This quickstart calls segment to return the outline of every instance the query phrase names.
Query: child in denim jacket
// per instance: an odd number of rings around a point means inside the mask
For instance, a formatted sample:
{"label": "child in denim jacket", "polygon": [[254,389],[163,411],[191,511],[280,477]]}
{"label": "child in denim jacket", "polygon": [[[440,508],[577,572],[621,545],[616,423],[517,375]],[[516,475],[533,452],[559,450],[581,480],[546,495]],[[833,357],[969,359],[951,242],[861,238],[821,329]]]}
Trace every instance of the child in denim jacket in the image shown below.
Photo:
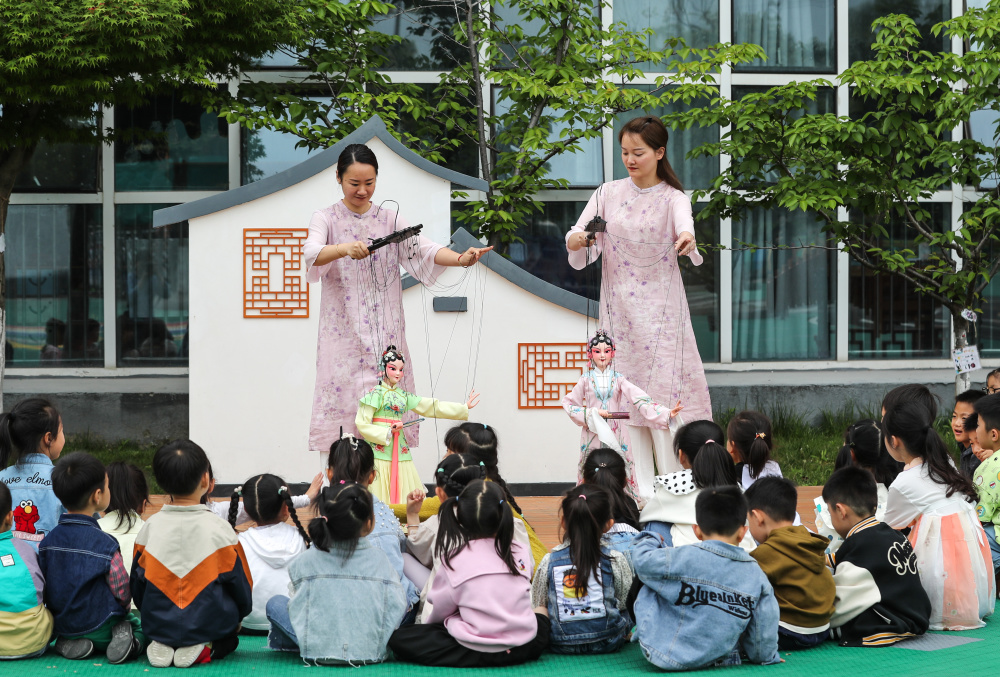
{"label": "child in denim jacket", "polygon": [[613,525],[611,496],[606,490],[592,484],[583,484],[567,491],[561,503],[562,531],[565,535],[565,541],[542,559],[532,584],[532,607],[547,606],[551,626],[550,647],[553,653],[576,654],[614,653],[627,641],[632,624],[626,603],[633,579],[631,567],[625,555],[612,549],[603,537]]}
{"label": "child in denim jacket", "polygon": [[746,533],[747,502],[738,486],[704,488],[696,500],[696,533],[701,543],[674,548],[666,547],[659,536],[646,532],[641,533],[633,547],[633,560],[637,574],[645,585],[635,602],[636,637],[647,660],[661,669],[675,671],[718,665],[739,665],[741,649],[751,662],[765,664],[780,663],[777,644],[779,609],[771,585],[755,561],[738,545]]}
{"label": "child in denim jacket", "polygon": [[66,511],[53,492],[51,478],[54,462],[60,456],[65,440],[60,414],[49,401],[41,398],[27,398],[14,405],[9,412],[0,414],[0,481],[6,484],[11,492],[13,504],[13,537],[26,541],[37,551],[39,542],[56,526],[60,515]]}
{"label": "child in denim jacket", "polygon": [[131,611],[132,596],[129,585],[129,573],[125,567],[117,540],[102,531],[93,515],[107,509],[110,499],[107,474],[102,463],[90,454],[76,452],[62,458],[52,472],[52,485],[56,495],[68,511],[60,516],[58,525],[39,544],[39,565],[46,582],[44,593],[46,605],[53,613],[57,638],[54,649],[68,659],[85,659],[95,651],[105,651],[109,663],[117,664],[137,658],[144,640],[139,627],[139,620]]}

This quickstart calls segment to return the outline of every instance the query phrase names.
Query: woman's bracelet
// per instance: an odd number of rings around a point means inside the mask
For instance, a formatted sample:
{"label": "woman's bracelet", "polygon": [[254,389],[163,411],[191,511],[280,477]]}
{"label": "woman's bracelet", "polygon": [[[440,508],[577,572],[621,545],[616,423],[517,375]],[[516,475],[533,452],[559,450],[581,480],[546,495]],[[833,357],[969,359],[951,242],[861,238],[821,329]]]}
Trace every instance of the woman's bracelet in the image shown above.
{"label": "woman's bracelet", "polygon": [[457,261],[460,266],[464,268],[469,268],[474,262],[467,265],[465,265],[461,263],[461,259],[464,255],[464,254],[468,252],[464,252],[461,254],[459,254]]}

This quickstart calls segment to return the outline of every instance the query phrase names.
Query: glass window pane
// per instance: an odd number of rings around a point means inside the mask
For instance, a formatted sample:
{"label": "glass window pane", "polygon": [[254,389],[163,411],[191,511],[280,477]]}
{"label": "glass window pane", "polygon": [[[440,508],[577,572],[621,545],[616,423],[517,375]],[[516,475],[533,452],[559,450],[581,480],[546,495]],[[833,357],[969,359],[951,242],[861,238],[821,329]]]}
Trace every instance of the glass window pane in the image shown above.
{"label": "glass window pane", "polygon": [[[982,292],[983,296],[976,323],[969,323],[968,343],[979,347],[981,358],[994,360],[1000,357],[1000,278],[994,277]],[[984,256],[986,260],[995,260],[1000,254],[1000,245],[991,242],[985,248]],[[974,376],[974,380],[985,379],[987,371],[985,370]],[[966,205],[967,211],[971,205]],[[990,370],[995,365],[990,365]]]}
{"label": "glass window pane", "polygon": [[[648,39],[648,47],[655,51],[664,49],[666,40],[673,37],[682,37],[688,46],[702,48],[719,42],[719,0],[615,0],[613,10],[614,22],[624,22],[632,32],[652,28],[653,32]],[[645,72],[666,71],[663,65],[643,62],[636,65]]]}
{"label": "glass window pane", "polygon": [[849,62],[874,59],[874,53],[870,47],[876,38],[872,30],[872,22],[879,17],[895,13],[904,14],[913,18],[922,38],[917,49],[933,52],[950,51],[950,39],[943,32],[936,37],[931,32],[932,26],[951,17],[949,0],[912,0],[904,3],[886,2],[882,0],[849,0],[848,10],[849,32]]}
{"label": "glass window pane", "polygon": [[[950,315],[945,307],[915,290],[912,284],[888,273],[876,274],[852,260],[849,271],[849,357],[854,359],[919,358],[941,358],[946,356],[951,327]],[[880,248],[909,249],[917,253],[917,261],[924,260],[931,254],[927,244],[917,244],[912,238],[913,231],[904,227],[897,218],[887,225],[888,239],[879,237],[875,242]],[[950,204],[923,204],[939,228],[950,227]]]}
{"label": "glass window pane", "polygon": [[741,72],[831,73],[836,71],[835,0],[733,0],[733,42],[738,43],[750,43],[761,45],[768,59],[741,65],[734,70]]}
{"label": "glass window pane", "polygon": [[51,193],[62,192],[67,193],[94,192],[98,190],[99,182],[101,142],[96,141],[89,143],[50,143],[43,140],[39,143],[27,165],[15,181],[14,192],[29,193]]}
{"label": "glass window pane", "polygon": [[453,3],[428,3],[417,0],[389,0],[397,7],[397,11],[373,22],[373,28],[380,32],[403,37],[402,42],[392,45],[386,56],[389,62],[379,70],[428,70],[435,71],[453,69],[456,64],[468,62],[468,50],[452,38],[452,30],[457,20],[464,21],[465,13],[457,10]]}
{"label": "glass window pane", "polygon": [[[547,164],[550,177],[568,180],[572,187],[594,187],[603,182],[603,162],[602,141],[600,137],[590,138],[579,141],[581,150],[575,153],[565,152],[552,158]],[[503,115],[509,112],[511,104],[509,99],[499,97],[499,88],[494,88],[494,114]],[[559,139],[563,126],[556,124],[550,131],[548,138],[554,141]],[[553,110],[547,107],[542,115],[553,115]]]}
{"label": "glass window pane", "polygon": [[[979,110],[971,113],[966,137],[972,138],[988,147],[996,148],[997,142],[998,126],[1000,126],[1000,113],[993,110]],[[982,179],[978,187],[979,190],[992,190],[997,188],[1000,174],[993,172]],[[981,159],[986,160],[986,156],[980,156]]]}
{"label": "glass window pane", "polygon": [[256,69],[279,69],[284,70],[300,68],[296,57],[284,51],[276,51],[265,55],[253,62],[252,67]]}
{"label": "glass window pane", "polygon": [[293,134],[266,128],[256,130],[242,129],[241,176],[241,184],[245,185],[282,172],[304,161],[313,151],[305,147],[295,147],[300,138]]}
{"label": "glass window pane", "polygon": [[115,108],[115,126],[122,136],[115,144],[115,187],[119,191],[192,190],[223,190],[228,188],[228,126],[225,120],[196,106],[183,102],[178,94],[154,98],[151,103],[132,109],[121,107]]}
{"label": "glass window pane", "polygon": [[[685,189],[708,188],[719,173],[719,157],[702,157],[692,160],[684,158],[689,151],[705,143],[717,143],[719,139],[719,129],[717,125],[702,128],[695,126],[685,130],[670,130],[666,156]],[[628,174],[620,159],[620,147],[618,141],[618,135],[623,126],[632,118],[643,115],[653,115],[660,116],[685,110],[699,103],[686,104],[680,102],[666,106],[662,106],[647,110],[635,110],[620,114],[616,118],[613,129],[614,147],[613,177],[615,180],[626,178]],[[651,91],[651,86],[631,86],[646,91]]]}
{"label": "glass window pane", "polygon": [[6,225],[7,342],[5,347],[9,367],[104,366],[103,253],[101,205],[11,205]]}
{"label": "glass window pane", "polygon": [[[720,358],[719,326],[720,310],[719,302],[720,278],[720,252],[716,250],[704,255],[702,266],[694,266],[687,255],[680,257],[680,266],[691,319],[700,355],[703,362],[718,362]],[[719,220],[714,218],[708,221],[695,221],[696,239],[702,243],[719,243]],[[706,205],[696,203],[693,208],[696,215]]]}
{"label": "glass window pane", "polygon": [[825,245],[827,241],[820,224],[811,214],[799,211],[757,208],[747,212],[743,219],[733,221],[733,360],[829,360],[835,358],[836,304],[836,251],[815,248],[785,249],[745,249],[739,243],[768,247],[777,247],[790,244]]}
{"label": "glass window pane", "polygon": [[186,366],[188,353],[188,227],[187,222],[156,229],[151,227],[153,211],[170,205],[116,205],[116,291],[118,346],[117,363],[119,367],[138,366]]}

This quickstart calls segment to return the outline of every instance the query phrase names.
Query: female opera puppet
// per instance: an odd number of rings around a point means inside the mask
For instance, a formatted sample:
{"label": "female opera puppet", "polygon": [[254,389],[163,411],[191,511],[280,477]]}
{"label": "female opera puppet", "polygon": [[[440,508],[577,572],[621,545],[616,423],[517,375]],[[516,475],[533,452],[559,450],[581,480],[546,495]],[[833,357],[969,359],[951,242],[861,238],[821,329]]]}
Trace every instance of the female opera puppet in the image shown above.
{"label": "female opera puppet", "polygon": [[383,353],[380,361],[381,381],[361,398],[355,422],[360,433],[373,447],[377,472],[375,482],[370,488],[373,494],[388,505],[404,503],[408,494],[415,489],[424,487],[415,468],[404,432],[403,415],[411,410],[423,417],[457,420],[468,420],[469,410],[477,405],[479,396],[474,390],[465,404],[446,402],[411,394],[397,387],[404,374],[405,360],[401,352],[391,345]]}
{"label": "female opera puppet", "polygon": [[650,428],[669,429],[672,420],[683,408],[680,402],[672,409],[654,402],[649,395],[610,366],[614,358],[615,346],[613,339],[603,331],[598,331],[589,343],[587,353],[593,367],[585,371],[572,391],[563,398],[562,405],[572,420],[581,427],[581,455],[578,468],[578,481],[582,482],[582,468],[589,450],[605,446],[614,449],[624,457],[629,477],[626,490],[639,503],[639,492],[634,471],[632,452],[629,439],[627,406],[631,405]]}

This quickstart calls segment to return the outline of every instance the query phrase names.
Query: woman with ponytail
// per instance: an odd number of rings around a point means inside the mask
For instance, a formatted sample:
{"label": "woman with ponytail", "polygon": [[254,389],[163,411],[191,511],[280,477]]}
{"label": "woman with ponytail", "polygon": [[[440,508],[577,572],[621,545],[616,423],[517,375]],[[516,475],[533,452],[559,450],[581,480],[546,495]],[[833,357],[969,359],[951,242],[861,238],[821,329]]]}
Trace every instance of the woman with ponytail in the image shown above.
{"label": "woman with ponytail", "polygon": [[[270,626],[266,616],[266,605],[273,596],[287,594],[289,581],[288,567],[292,560],[307,549],[310,539],[300,522],[287,486],[281,478],[271,474],[263,474],[252,477],[234,491],[231,497],[228,519],[235,530],[241,496],[243,508],[256,525],[239,534],[239,542],[243,548],[253,581],[253,611],[243,620],[242,627],[245,631],[266,632]],[[295,527],[286,522],[290,517]]]}
{"label": "woman with ponytail", "polygon": [[389,645],[400,660],[431,666],[458,667],[485,667],[514,665],[537,659],[548,644],[550,626],[545,607],[532,610],[530,581],[531,571],[526,550],[513,540],[514,522],[503,492],[497,484],[477,479],[470,482],[457,497],[448,498],[441,506],[435,554],[441,561],[427,598],[433,608],[423,624],[400,628],[392,636]]}
{"label": "woman with ponytail", "polygon": [[484,423],[466,422],[452,429],[446,434],[445,443],[450,453],[467,453],[486,467],[486,479],[499,485],[504,495],[505,501],[515,520],[520,521],[529,537],[532,563],[537,563],[548,551],[524,516],[522,511],[499,470],[499,443],[495,428]]}
{"label": "woman with ponytail", "polygon": [[355,665],[380,662],[386,660],[389,637],[403,619],[408,605],[406,594],[388,557],[368,540],[376,520],[373,510],[373,498],[364,486],[353,482],[337,482],[322,491],[318,499],[318,516],[309,522],[308,532],[313,546],[292,561],[289,567],[291,597],[273,596],[267,605],[267,617],[270,622],[268,645],[273,650],[298,652],[306,662],[329,665]]}
{"label": "woman with ponytail", "polygon": [[764,414],[754,411],[742,411],[731,419],[726,432],[729,439],[727,449],[735,462],[741,486],[745,492],[758,478],[765,476],[782,476],[779,464],[771,458],[773,443],[772,427],[770,419]]}
{"label": "woman with ponytail", "polygon": [[975,512],[977,494],[972,483],[956,469],[945,444],[933,427],[933,418],[926,405],[916,401],[903,401],[885,412],[881,426],[886,449],[894,459],[904,464],[904,468],[889,488],[884,522],[896,529],[910,528],[908,539],[916,556],[916,565],[921,582],[931,601],[930,630],[966,630],[985,626],[983,618],[993,613],[996,595],[991,555],[984,531]]}
{"label": "woman with ponytail", "polygon": [[[691,545],[700,541],[693,530],[696,523],[695,507],[696,499],[703,489],[714,487],[740,486],[732,458],[725,448],[726,440],[723,430],[713,421],[703,420],[689,423],[679,429],[674,439],[676,458],[684,470],[657,477],[653,499],[645,506],[640,516],[644,531],[656,533],[669,546]],[[757,546],[747,532],[739,545],[749,552]]]}
{"label": "woman with ponytail", "polygon": [[632,622],[626,603],[633,581],[632,569],[625,555],[609,547],[603,537],[615,524],[612,514],[612,496],[605,490],[592,484],[582,484],[566,492],[561,503],[561,530],[564,536],[564,542],[544,557],[540,564],[532,585],[532,604],[548,608],[551,627],[550,649],[555,653],[578,654],[599,654],[615,652],[627,641]]}
{"label": "woman with ponytail", "polygon": [[[620,131],[621,160],[629,176],[600,186],[565,239],[571,267],[580,270],[602,258],[599,326],[618,338],[614,367],[656,402],[671,404],[683,399],[685,420],[712,419],[712,410],[708,387],[695,336],[680,270],[680,256],[689,256],[691,264],[700,266],[703,260],[697,248],[691,202],[667,158],[668,130],[657,116],[641,116],[628,121]],[[629,433],[635,475],[641,497],[647,500],[656,472],[652,459],[669,463],[672,455],[671,432],[654,427],[633,410]],[[598,233],[589,233],[586,228],[597,218]],[[668,468],[657,467],[662,474]]]}

